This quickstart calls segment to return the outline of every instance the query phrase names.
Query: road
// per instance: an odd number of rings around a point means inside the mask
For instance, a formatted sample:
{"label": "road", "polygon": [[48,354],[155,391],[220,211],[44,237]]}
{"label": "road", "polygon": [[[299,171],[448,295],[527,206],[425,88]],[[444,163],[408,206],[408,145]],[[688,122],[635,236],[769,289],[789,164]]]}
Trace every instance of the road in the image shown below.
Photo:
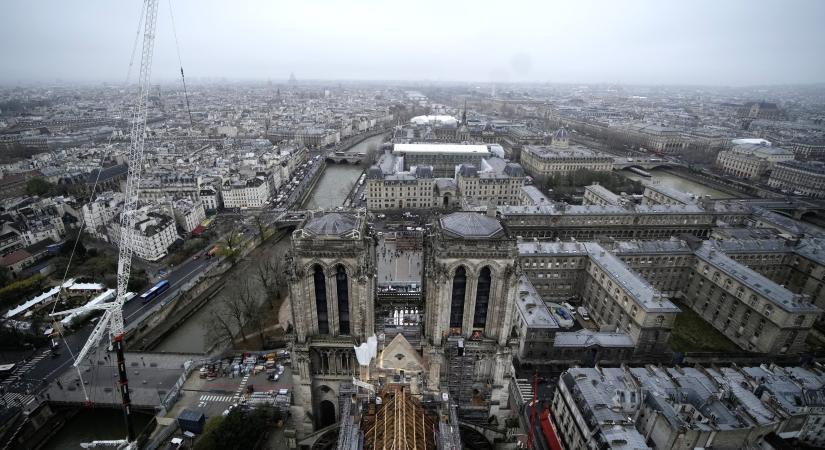
{"label": "road", "polygon": [[[50,382],[72,364],[72,355],[77,353],[85,343],[89,336],[95,323],[90,321],[78,330],[58,340],[59,348],[55,351],[48,349],[39,349],[31,359],[19,366],[16,372],[2,382],[0,393],[7,399],[17,399],[21,395],[35,392]],[[170,288],[159,296],[145,304],[137,297],[125,304],[123,310],[125,326],[138,319],[151,308],[160,303],[164,303],[172,299],[180,287],[203,271],[208,264],[214,261],[203,258],[195,260],[191,259],[175,268],[164,278],[170,282]],[[92,351],[90,357],[95,358],[96,351]]]}
{"label": "road", "polygon": [[[95,323],[90,321],[76,331],[66,335],[58,341],[60,345],[56,351],[46,348],[38,349],[28,361],[21,363],[14,373],[0,383],[0,404],[14,404],[22,400],[23,404],[30,399],[30,395],[40,390],[71,366],[74,355],[78,353],[90,335]],[[144,303],[137,297],[125,304],[123,309],[124,323],[127,329],[132,322],[139,320],[159,305],[173,300],[181,287],[204,271],[210,264],[217,263],[219,259],[207,259],[202,257],[197,259],[190,259],[169,271],[164,278],[170,282],[170,288],[148,303]],[[223,213],[215,218],[220,221],[226,218],[240,224],[242,241],[256,240],[259,236],[259,232],[250,215],[227,213]],[[262,215],[267,226],[281,213],[273,211],[250,210],[249,213]],[[107,353],[100,351],[109,344],[106,342],[90,353],[90,359],[101,358]],[[212,247],[213,242],[204,248]]]}
{"label": "road", "polygon": [[[25,405],[38,392],[71,366],[74,357],[86,342],[96,322],[89,321],[81,328],[58,340],[59,346],[56,350],[45,348],[38,348],[28,360],[19,362],[15,372],[0,383],[0,405]],[[243,237],[248,240],[258,239],[259,230],[249,218],[253,215],[261,215],[269,224],[285,210],[297,206],[304,196],[306,190],[310,188],[318,170],[322,168],[324,151],[313,151],[308,154],[309,166],[297,172],[294,178],[300,182],[289,192],[284,200],[273,208],[221,213],[215,219],[243,219]],[[144,317],[150,310],[175,298],[180,287],[200,274],[210,264],[218,260],[200,258],[195,260],[190,259],[171,270],[164,278],[170,282],[170,288],[151,301],[145,304],[137,297],[125,304],[123,309],[124,325],[128,328],[129,324]],[[107,342],[90,352],[89,359],[104,358]]]}

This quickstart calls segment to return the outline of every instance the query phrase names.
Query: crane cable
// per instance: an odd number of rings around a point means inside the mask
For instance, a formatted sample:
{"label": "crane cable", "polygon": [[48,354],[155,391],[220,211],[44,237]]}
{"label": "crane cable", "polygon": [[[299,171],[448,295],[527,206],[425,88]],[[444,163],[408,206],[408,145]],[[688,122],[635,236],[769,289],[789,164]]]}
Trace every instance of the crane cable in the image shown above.
{"label": "crane cable", "polygon": [[183,67],[182,68],[182,63],[174,18],[172,9],[171,0],[168,0],[169,9],[172,27],[173,34],[175,42],[176,50],[179,62],[181,78],[182,82],[187,109],[190,123],[190,132],[193,128],[193,123],[190,104],[187,91]]}
{"label": "crane cable", "polygon": [[145,15],[145,8],[146,6],[144,2],[141,2],[141,9],[139,21],[137,31],[135,37],[131,54],[125,82],[125,85],[128,86],[129,81],[137,46],[140,38],[141,32],[143,25],[143,19]]}
{"label": "crane cable", "polygon": [[[73,245],[60,286],[62,288],[58,292],[58,298],[53,304],[51,313],[54,313],[60,297],[65,285],[69,270],[85,224],[85,215],[81,217],[80,226]],[[57,332],[60,337],[63,341],[71,357],[73,365],[76,361],[76,357],[63,333],[62,326],[57,326],[57,319],[55,319],[52,329]],[[88,404],[90,400],[79,367],[75,366],[79,378],[85,400]],[[97,185],[102,171],[102,166],[98,170],[90,195],[89,204],[93,201]]]}

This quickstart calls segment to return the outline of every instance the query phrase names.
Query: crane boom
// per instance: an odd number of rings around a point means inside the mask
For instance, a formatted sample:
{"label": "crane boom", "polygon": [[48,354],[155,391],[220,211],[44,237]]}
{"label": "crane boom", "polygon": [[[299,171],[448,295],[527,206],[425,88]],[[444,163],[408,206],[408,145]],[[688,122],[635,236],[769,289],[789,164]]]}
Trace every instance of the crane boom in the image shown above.
{"label": "crane boom", "polygon": [[[84,346],[75,358],[74,366],[78,367],[92,349],[96,349],[108,329],[110,338],[117,355],[117,364],[124,416],[127,428],[126,440],[98,441],[86,445],[93,446],[124,446],[131,449],[136,438],[131,421],[131,411],[130,398],[124,353],[124,331],[123,304],[125,303],[132,262],[135,225],[135,213],[138,205],[146,130],[151,71],[157,19],[158,0],[144,0],[142,14],[145,14],[138,90],[131,123],[130,143],[128,149],[128,168],[124,204],[120,219],[120,231],[116,298],[112,303],[92,305],[79,310],[101,310],[105,313],[96,325]],[[53,316],[62,315],[64,312],[50,314]]]}
{"label": "crane boom", "polygon": [[122,306],[125,301],[130,274],[133,251],[132,247],[135,221],[135,213],[138,203],[145,140],[148,100],[150,88],[150,80],[157,19],[158,0],[145,0],[146,18],[144,22],[144,32],[139,79],[139,89],[133,117],[128,154],[128,170],[126,184],[124,207],[120,219],[120,238],[118,264],[116,302],[120,305],[114,312],[112,319],[111,330],[113,335],[122,334],[124,329]]}
{"label": "crane boom", "polygon": [[111,303],[91,306],[87,310],[103,310],[104,314],[93,330],[91,335],[75,359],[74,365],[76,368],[99,343],[108,327],[111,337],[121,336],[124,331],[124,322],[122,310],[128,290],[128,283],[130,275],[133,251],[132,247],[135,222],[135,212],[138,204],[148,107],[148,98],[150,90],[150,79],[158,5],[158,0],[144,0],[143,12],[145,15],[139,79],[139,89],[133,112],[128,153],[128,168],[124,204],[119,223],[120,229],[116,299]]}

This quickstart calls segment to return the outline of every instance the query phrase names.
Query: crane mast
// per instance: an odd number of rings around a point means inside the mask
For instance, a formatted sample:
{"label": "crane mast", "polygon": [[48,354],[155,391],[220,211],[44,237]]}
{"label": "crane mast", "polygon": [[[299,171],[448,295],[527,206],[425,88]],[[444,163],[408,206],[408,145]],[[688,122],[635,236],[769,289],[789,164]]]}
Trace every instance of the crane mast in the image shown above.
{"label": "crane mast", "polygon": [[117,279],[117,294],[116,301],[122,306],[116,310],[112,321],[111,330],[113,335],[122,334],[124,329],[122,308],[127,290],[131,267],[133,251],[132,247],[135,221],[135,213],[138,204],[143,158],[150,86],[150,81],[156,26],[158,0],[145,0],[146,17],[144,31],[139,79],[139,89],[133,117],[128,154],[128,168],[124,206],[120,219],[120,238]]}
{"label": "crane mast", "polygon": [[76,367],[83,361],[90,351],[96,347],[108,328],[113,339],[124,334],[124,325],[122,309],[127,291],[133,253],[132,247],[135,222],[135,214],[138,202],[145,138],[150,78],[157,16],[158,0],[145,0],[145,15],[139,79],[139,89],[133,113],[128,152],[128,168],[124,204],[119,223],[120,227],[116,299],[111,303],[96,305],[88,309],[82,307],[75,310],[63,311],[53,315],[64,315],[74,311],[91,309],[104,310],[104,314],[75,360]]}
{"label": "crane mast", "polygon": [[143,158],[152,62],[157,18],[158,0],[144,0],[144,21],[140,71],[138,82],[138,92],[133,112],[128,153],[128,168],[124,204],[120,219],[120,232],[116,297],[113,302],[78,308],[51,314],[55,316],[64,315],[79,311],[103,310],[104,314],[98,322],[84,346],[75,358],[74,364],[77,368],[90,352],[97,347],[107,330],[116,353],[119,377],[119,388],[121,392],[124,415],[127,427],[127,439],[123,441],[100,441],[86,445],[123,446],[130,448],[135,439],[134,431],[131,421],[131,410],[126,365],[124,359],[124,330],[123,307],[127,293],[133,253],[133,235],[135,231],[135,214],[138,204]]}

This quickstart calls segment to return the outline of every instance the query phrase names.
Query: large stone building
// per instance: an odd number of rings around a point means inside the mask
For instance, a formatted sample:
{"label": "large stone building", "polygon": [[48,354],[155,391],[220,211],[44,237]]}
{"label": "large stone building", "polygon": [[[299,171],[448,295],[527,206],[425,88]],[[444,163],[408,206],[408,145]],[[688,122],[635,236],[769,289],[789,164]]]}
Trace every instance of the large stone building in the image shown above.
{"label": "large stone building", "polygon": [[633,147],[638,147],[660,155],[680,154],[687,148],[691,141],[685,137],[683,132],[679,129],[657,124],[633,124],[626,127],[620,128],[617,131],[622,141],[632,143]]}
{"label": "large stone building", "polygon": [[492,154],[487,145],[471,144],[394,144],[392,154],[402,160],[403,170],[408,171],[414,166],[432,166],[435,177],[454,177],[457,165],[466,164],[472,164],[479,168],[483,159],[489,158]]}
{"label": "large stone building", "polygon": [[698,197],[694,194],[686,193],[663,184],[647,183],[643,194],[642,203],[646,205],[686,205],[698,203]]}
{"label": "large stone building", "polygon": [[196,201],[192,201],[188,199],[181,199],[172,203],[171,208],[178,225],[187,233],[191,232],[200,225],[200,223],[206,218],[204,204],[201,200]]}
{"label": "large stone building", "polygon": [[520,204],[521,189],[524,185],[524,172],[520,164],[509,163],[499,158],[492,158],[482,161],[481,169],[471,165],[461,165],[456,176],[456,182],[459,194],[464,198],[481,204],[501,206],[506,205],[516,205]]}
{"label": "large stone building", "polygon": [[434,194],[436,185],[431,166],[417,166],[408,171],[392,172],[385,173],[377,166],[369,169],[367,173],[366,188],[367,208],[372,211],[390,209],[427,209],[433,207],[437,199]]}
{"label": "large stone building", "polygon": [[818,447],[823,445],[825,374],[815,368],[763,366],[755,367],[665,367],[649,365],[645,367],[618,367],[570,368],[560,376],[550,409],[561,441],[566,448],[585,449],[643,449],[712,448],[734,449],[745,448],[789,448],[782,446],[773,446],[771,442],[795,438],[811,446]]}
{"label": "large stone building", "polygon": [[825,198],[825,163],[818,161],[785,161],[775,164],[768,180],[769,186],[785,192],[816,198]]}
{"label": "large stone building", "polygon": [[671,332],[677,315],[681,311],[671,301],[632,270],[618,258],[597,244],[586,244],[589,261],[582,299],[582,303],[587,307],[595,321],[600,324],[602,330],[609,329],[628,334],[634,342],[637,354],[660,354],[667,350]]}
{"label": "large stone building", "polygon": [[821,312],[811,301],[809,297],[794,293],[750,268],[738,263],[718,250],[710,243],[706,243],[695,252],[697,264],[688,278],[685,293],[685,302],[709,323],[743,349],[769,354],[796,354],[805,349],[805,339]]}
{"label": "large stone building", "polygon": [[738,116],[753,119],[776,120],[784,119],[784,114],[775,103],[761,101],[757,102],[747,102],[738,108]]}
{"label": "large stone building", "polygon": [[[557,323],[549,332],[552,339],[544,362],[558,365],[560,361],[589,364],[600,361],[621,362],[612,353],[630,347],[629,357],[662,354],[665,350],[678,309],[667,297],[678,298],[744,350],[769,354],[796,354],[803,350],[805,338],[819,316],[825,303],[820,285],[825,269],[817,255],[821,244],[819,240],[807,239],[795,244],[780,239],[744,240],[730,238],[693,247],[684,241],[674,238],[664,241],[618,241],[610,248],[595,243],[542,241],[518,242],[518,261],[531,285],[530,289],[544,302],[568,302],[586,307],[603,334],[584,335],[561,330],[561,319],[538,306],[533,306],[535,316],[548,315]],[[715,249],[711,258],[718,269],[705,271],[710,247]],[[721,275],[722,271],[741,281],[735,282]],[[747,304],[734,307],[731,298]],[[770,318],[770,322],[755,319],[763,316]],[[544,329],[529,330],[530,332],[545,333]],[[530,334],[522,331],[520,338]]]}
{"label": "large stone building", "polygon": [[[414,345],[425,368],[415,389],[431,396],[447,391],[456,402],[463,418],[485,423],[494,420],[502,421],[507,414],[509,381],[514,350],[510,338],[518,280],[515,243],[497,219],[474,213],[456,213],[440,218],[424,251],[425,291],[423,336]],[[297,417],[305,418],[299,428],[302,433],[326,426],[340,419],[339,398],[345,383],[355,377],[365,378],[355,358],[353,346],[366,341],[376,332],[374,242],[367,234],[366,222],[362,216],[349,213],[322,213],[310,218],[293,234],[290,267],[290,294],[292,299],[295,334],[293,361],[296,387],[295,401]],[[382,316],[378,327],[385,333],[388,329]],[[409,344],[388,344],[403,347],[409,353]]]}
{"label": "large stone building", "polygon": [[[136,256],[148,261],[155,261],[159,260],[168,254],[168,249],[179,237],[177,233],[175,220],[172,216],[153,210],[148,207],[144,207],[136,212],[135,223],[135,228],[132,234],[133,250]],[[119,218],[114,218],[108,226],[107,235],[113,244],[119,243],[121,232]]]}
{"label": "large stone building", "polygon": [[99,194],[94,201],[85,204],[82,208],[82,213],[86,231],[91,235],[100,238],[105,238],[106,232],[106,226],[119,214],[123,207],[124,199],[123,193],[108,191]]}
{"label": "large stone building", "polygon": [[736,145],[730,150],[719,152],[716,161],[716,165],[726,174],[741,178],[752,179],[761,177],[777,163],[794,159],[793,153],[787,150],[781,148],[773,147],[764,143],[747,143]]}
{"label": "large stone building", "polygon": [[821,160],[825,159],[825,140],[814,140],[816,141],[802,142],[794,142],[790,144],[791,150],[794,154],[796,160],[800,160],[804,161],[811,160]]}
{"label": "large stone building", "polygon": [[[406,157],[393,154],[383,154],[376,165],[367,170],[366,187],[365,193],[368,209],[372,211],[409,209],[449,208],[459,204],[462,200],[478,205],[520,205],[521,189],[525,181],[524,173],[520,165],[495,157],[481,158],[478,165],[465,163],[453,168],[453,174],[448,177],[436,178],[432,165],[419,165],[404,169]],[[419,159],[434,164],[438,163],[438,154],[429,159]]]}
{"label": "large stone building", "polygon": [[264,206],[270,197],[270,191],[269,184],[266,176],[257,176],[243,180],[238,179],[232,180],[227,179],[222,186],[221,198],[225,208],[258,208]]}
{"label": "large stone building", "polygon": [[[680,310],[663,294],[616,256],[597,243],[532,241],[518,243],[519,263],[538,294],[546,301],[569,301],[587,308],[600,331],[625,335],[620,339],[614,336],[610,339],[623,348],[629,344],[633,354],[638,356],[662,353],[667,347],[674,321]],[[580,340],[571,333],[557,333],[556,338],[562,337],[565,349],[553,348],[552,343],[548,348],[552,357],[571,359],[582,357],[588,343],[584,340],[578,349],[572,344]]]}
{"label": "large stone building", "polygon": [[620,206],[626,203],[628,199],[627,198],[616,194],[598,184],[585,186],[585,191],[583,196],[582,205],[616,206]]}
{"label": "large stone building", "polygon": [[429,365],[428,388],[435,390],[447,390],[458,403],[460,416],[486,422],[491,417],[500,421],[507,415],[508,389],[513,352],[509,338],[514,319],[513,303],[518,292],[519,271],[516,265],[517,250],[515,241],[497,219],[476,213],[460,212],[444,216],[439,220],[433,234],[425,243],[426,302],[423,353]]}
{"label": "large stone building", "polygon": [[353,346],[366,341],[374,332],[374,294],[375,290],[374,265],[370,250],[372,240],[366,233],[366,221],[362,215],[351,213],[322,213],[311,217],[292,235],[292,246],[288,268],[294,332],[293,354],[294,400],[299,433],[304,435],[315,429],[323,428],[340,420],[339,396],[342,384],[359,375],[359,367]]}
{"label": "large stone building", "polygon": [[150,173],[141,180],[140,193],[140,200],[148,203],[162,200],[187,199],[194,201],[198,200],[202,183],[201,177],[187,174],[171,174],[167,173],[159,174],[154,174]]}
{"label": "large stone building", "polygon": [[546,179],[551,176],[564,175],[582,169],[593,171],[612,171],[614,161],[612,157],[577,145],[570,145],[567,129],[561,128],[555,132],[551,145],[547,146],[525,145],[521,152],[521,163],[528,174],[538,179]]}
{"label": "large stone building", "polygon": [[718,219],[724,218],[734,225],[742,224],[751,214],[751,209],[743,209],[735,204],[717,203],[706,209],[699,205],[567,205],[560,202],[539,206],[505,206],[496,208],[501,218],[515,235],[527,237],[591,240],[601,237],[613,237],[619,239],[665,239],[671,236],[686,233],[705,238]]}

